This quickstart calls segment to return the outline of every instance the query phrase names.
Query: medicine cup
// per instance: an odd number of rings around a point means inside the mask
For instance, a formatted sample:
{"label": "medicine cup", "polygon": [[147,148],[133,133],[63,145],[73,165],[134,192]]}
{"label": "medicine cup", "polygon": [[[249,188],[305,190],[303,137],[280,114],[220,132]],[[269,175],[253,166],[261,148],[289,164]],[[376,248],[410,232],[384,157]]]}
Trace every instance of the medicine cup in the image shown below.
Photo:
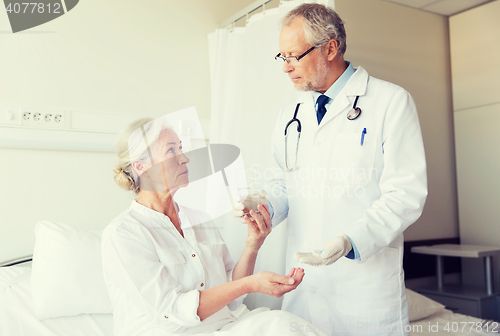
{"label": "medicine cup", "polygon": [[239,188],[237,191],[239,200],[246,208],[250,210],[254,210],[258,215],[260,212],[257,207],[257,206],[265,201],[266,192],[264,190],[260,190],[251,188]]}
{"label": "medicine cup", "polygon": [[[254,210],[256,213],[261,214],[257,207],[259,203],[265,202],[266,193],[258,188],[260,185],[259,181],[260,175],[257,170],[257,166],[253,166],[251,167],[244,167],[235,169],[234,173],[236,190],[232,191],[237,193],[233,196],[235,201],[242,203],[248,210]],[[244,210],[243,207],[239,209],[234,209],[239,211]],[[251,216],[249,218],[253,220]]]}

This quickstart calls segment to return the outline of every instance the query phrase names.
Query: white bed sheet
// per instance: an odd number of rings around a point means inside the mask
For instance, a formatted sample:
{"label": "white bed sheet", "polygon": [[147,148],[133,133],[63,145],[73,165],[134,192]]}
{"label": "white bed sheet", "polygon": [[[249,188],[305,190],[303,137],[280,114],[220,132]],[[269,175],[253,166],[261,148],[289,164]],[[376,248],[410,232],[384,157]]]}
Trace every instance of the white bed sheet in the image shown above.
{"label": "white bed sheet", "polygon": [[19,265],[8,267],[0,267],[0,336],[86,336],[90,335],[101,336],[113,336],[113,323],[112,314],[102,314],[82,315],[49,319],[41,321],[35,316],[33,306],[30,283],[30,274],[31,268]]}
{"label": "white bed sheet", "polygon": [[[113,336],[113,323],[112,314],[100,314],[82,315],[49,319],[41,321],[34,314],[30,283],[30,267],[19,265],[8,267],[0,267],[0,336],[86,336],[90,335],[101,336]],[[489,330],[483,329],[479,331],[475,327],[477,322],[482,324],[483,320],[473,317],[454,313],[448,310],[444,310],[429,317],[410,324],[411,329],[410,336],[434,336],[451,335],[455,336],[500,335],[500,324],[491,324]],[[468,323],[464,329],[464,322],[474,322],[474,327],[470,330],[472,323]]]}
{"label": "white bed sheet", "polygon": [[[445,309],[427,318],[410,323],[411,329],[410,336],[440,336],[444,335],[455,336],[500,335],[500,325],[496,322],[492,323],[488,329],[482,328],[476,329],[478,322],[481,326],[484,320],[475,317],[454,313],[449,310]],[[471,331],[472,324],[473,326]]]}

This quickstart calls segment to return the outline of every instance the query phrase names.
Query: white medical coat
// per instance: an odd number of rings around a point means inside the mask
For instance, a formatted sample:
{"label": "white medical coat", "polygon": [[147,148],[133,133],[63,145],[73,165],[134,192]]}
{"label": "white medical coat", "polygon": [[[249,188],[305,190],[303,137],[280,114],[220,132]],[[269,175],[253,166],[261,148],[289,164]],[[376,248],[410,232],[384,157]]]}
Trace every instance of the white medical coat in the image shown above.
{"label": "white medical coat", "polygon": [[[407,335],[402,330],[409,323],[402,265],[403,249],[403,231],[418,219],[421,214],[427,193],[426,166],[423,144],[416,107],[410,94],[401,87],[369,76],[363,68],[359,67],[329,107],[320,125],[317,124],[315,105],[311,92],[303,92],[296,101],[282,109],[273,134],[274,179],[269,182],[268,197],[274,210],[273,227],[287,217],[288,246],[287,255],[287,268],[300,266],[306,268],[304,280],[297,290],[285,295],[282,308],[310,321],[323,330],[345,335]],[[338,233],[343,233],[350,237],[359,250],[360,258],[356,260],[342,258],[332,265],[318,268],[298,263],[293,258],[293,252],[309,252]],[[285,172],[284,134],[285,126],[292,118],[298,101],[302,103],[297,116],[302,125],[296,171]],[[363,110],[359,118],[351,121],[345,117],[359,94],[357,105]],[[289,166],[293,165],[296,140],[288,142]],[[296,132],[296,123],[289,127],[290,137]],[[362,146],[361,139],[364,128],[366,132]]]}

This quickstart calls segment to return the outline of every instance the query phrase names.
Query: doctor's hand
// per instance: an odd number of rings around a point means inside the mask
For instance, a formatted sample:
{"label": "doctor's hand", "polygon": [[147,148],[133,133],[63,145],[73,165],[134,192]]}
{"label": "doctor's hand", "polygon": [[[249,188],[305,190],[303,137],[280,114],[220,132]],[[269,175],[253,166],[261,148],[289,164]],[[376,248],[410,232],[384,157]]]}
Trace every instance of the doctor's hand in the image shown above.
{"label": "doctor's hand", "polygon": [[260,213],[260,215],[253,210],[250,210],[249,215],[244,215],[243,217],[245,222],[248,226],[248,234],[246,242],[246,247],[256,251],[260,249],[266,238],[272,231],[271,224],[270,214],[266,204],[259,204],[257,207]]}
{"label": "doctor's hand", "polygon": [[302,268],[292,268],[287,276],[285,276],[270,272],[260,272],[249,277],[251,289],[250,292],[255,292],[265,294],[277,298],[297,288],[297,286],[301,283],[305,273]]}
{"label": "doctor's hand", "polygon": [[333,238],[324,243],[312,252],[308,253],[300,252],[295,252],[294,257],[297,261],[314,266],[320,266],[331,265],[339,259],[347,255],[351,251],[352,247],[351,243],[349,239],[346,235],[342,234],[338,234]]}

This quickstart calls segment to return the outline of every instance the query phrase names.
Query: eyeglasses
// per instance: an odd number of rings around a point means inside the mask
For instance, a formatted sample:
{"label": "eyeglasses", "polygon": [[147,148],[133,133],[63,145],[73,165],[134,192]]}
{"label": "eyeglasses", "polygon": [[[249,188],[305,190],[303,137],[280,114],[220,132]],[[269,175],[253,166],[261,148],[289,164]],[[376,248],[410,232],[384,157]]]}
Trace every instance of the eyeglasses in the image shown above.
{"label": "eyeglasses", "polygon": [[284,63],[285,61],[289,64],[294,65],[298,64],[300,60],[312,51],[317,47],[320,45],[317,45],[312,47],[299,56],[292,56],[286,57],[281,55],[281,53],[279,53],[275,56],[275,60],[281,59]]}

